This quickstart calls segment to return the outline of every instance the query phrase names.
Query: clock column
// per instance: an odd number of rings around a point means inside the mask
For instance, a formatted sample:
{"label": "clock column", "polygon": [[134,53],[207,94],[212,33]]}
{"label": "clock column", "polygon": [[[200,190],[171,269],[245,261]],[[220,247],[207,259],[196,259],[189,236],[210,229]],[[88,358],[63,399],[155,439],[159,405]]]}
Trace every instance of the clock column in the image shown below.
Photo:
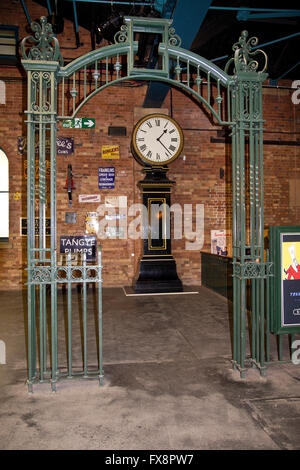
{"label": "clock column", "polygon": [[166,175],[168,168],[164,166],[145,167],[143,170],[146,174],[144,180],[140,181],[138,185],[142,191],[143,199],[143,204],[147,211],[147,216],[143,222],[143,230],[144,238],[143,243],[144,253],[140,262],[139,275],[134,287],[135,293],[150,293],[181,292],[183,289],[182,283],[177,274],[176,263],[171,252],[171,230],[170,213],[169,209],[171,204],[171,189],[175,182],[168,179]]}

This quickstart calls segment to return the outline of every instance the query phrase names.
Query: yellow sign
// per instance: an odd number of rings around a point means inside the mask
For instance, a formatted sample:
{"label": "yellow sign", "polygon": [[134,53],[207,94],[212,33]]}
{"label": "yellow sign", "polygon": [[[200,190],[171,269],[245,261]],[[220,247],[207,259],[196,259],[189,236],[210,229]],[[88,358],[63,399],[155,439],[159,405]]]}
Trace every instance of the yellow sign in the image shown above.
{"label": "yellow sign", "polygon": [[118,159],[120,158],[119,145],[103,145],[102,148],[102,159]]}
{"label": "yellow sign", "polygon": [[300,242],[288,242],[284,241],[286,242],[282,242],[282,280],[291,280],[300,279],[300,267],[299,263],[300,259]]}
{"label": "yellow sign", "polygon": [[88,212],[86,213],[85,222],[85,233],[89,234],[93,234],[98,232],[99,226],[99,214],[96,212]]}

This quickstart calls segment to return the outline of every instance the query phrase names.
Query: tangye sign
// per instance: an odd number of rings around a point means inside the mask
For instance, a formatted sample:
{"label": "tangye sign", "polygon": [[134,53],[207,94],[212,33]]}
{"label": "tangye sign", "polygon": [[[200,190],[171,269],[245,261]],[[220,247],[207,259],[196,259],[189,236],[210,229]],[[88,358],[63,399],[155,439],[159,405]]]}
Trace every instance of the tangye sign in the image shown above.
{"label": "tangye sign", "polygon": [[60,253],[86,253],[86,261],[94,261],[96,258],[96,251],[97,241],[96,236],[92,236],[90,235],[86,236],[60,236]]}

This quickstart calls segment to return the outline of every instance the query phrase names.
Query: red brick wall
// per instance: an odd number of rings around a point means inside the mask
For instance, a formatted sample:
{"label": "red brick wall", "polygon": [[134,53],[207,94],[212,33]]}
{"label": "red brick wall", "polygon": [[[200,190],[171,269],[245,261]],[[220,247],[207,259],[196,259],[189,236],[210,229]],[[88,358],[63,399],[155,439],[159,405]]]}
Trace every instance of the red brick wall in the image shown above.
{"label": "red brick wall", "polygon": [[[95,117],[97,127],[93,130],[75,130],[63,129],[59,124],[58,135],[74,137],[75,153],[70,156],[57,156],[57,201],[58,235],[79,234],[84,233],[84,219],[86,211],[95,211],[98,204],[79,204],[77,195],[99,193],[97,172],[99,166],[116,166],[116,179],[115,190],[100,190],[103,203],[106,195],[118,195],[127,196],[128,206],[141,200],[137,183],[143,176],[141,168],[132,157],[130,150],[130,136],[135,120],[135,108],[142,107],[147,86],[135,87],[110,87],[98,94],[82,108],[78,117]],[[211,143],[211,137],[216,137],[217,128],[199,105],[178,90],[172,90],[172,115],[184,129],[185,143],[182,156],[170,165],[169,177],[177,182],[172,194],[172,203],[187,204],[204,204],[205,228],[204,250],[210,251],[210,230],[231,228],[231,146],[224,143]],[[21,286],[26,280],[26,238],[20,236],[20,216],[26,216],[26,183],[24,177],[24,156],[18,152],[17,137],[26,135],[23,112],[26,108],[26,83],[24,71],[15,67],[0,67],[0,79],[6,83],[6,105],[0,104],[0,145],[9,158],[10,170],[10,240],[8,246],[0,248],[0,289],[11,289]],[[265,224],[299,224],[299,207],[290,208],[288,179],[299,179],[299,146],[265,144],[264,149],[265,205]],[[299,136],[300,105],[294,105],[291,100],[292,91],[287,89],[264,88],[263,98],[265,125],[265,139],[277,139],[295,141]],[[141,253],[141,241],[107,239],[102,241],[104,273],[104,286],[130,285],[137,273],[138,263]],[[172,241],[172,245],[180,276],[185,284],[200,284],[201,274],[200,250],[190,251],[185,249],[186,239]],[[64,57],[77,57],[91,50],[89,32],[80,27],[80,38],[84,45],[78,49],[70,50],[63,47],[75,47],[75,38],[72,22],[65,21],[64,32],[58,37]],[[19,2],[9,2],[0,6],[1,23],[6,24],[19,24],[21,38],[28,34],[25,30],[26,18]],[[68,162],[72,164],[76,189],[73,193],[73,208],[69,209],[65,185]],[[101,160],[101,145],[120,144],[120,159],[112,161]],[[48,12],[36,4],[27,0],[26,5],[33,20]],[[110,125],[127,127],[127,137],[110,137],[107,132]],[[77,213],[77,226],[64,224],[65,212],[71,210]],[[171,112],[170,93],[162,105]],[[15,200],[14,195],[19,192],[23,195],[20,200]],[[224,178],[220,180],[220,167],[225,170]],[[291,86],[290,82],[282,81],[280,85]]]}

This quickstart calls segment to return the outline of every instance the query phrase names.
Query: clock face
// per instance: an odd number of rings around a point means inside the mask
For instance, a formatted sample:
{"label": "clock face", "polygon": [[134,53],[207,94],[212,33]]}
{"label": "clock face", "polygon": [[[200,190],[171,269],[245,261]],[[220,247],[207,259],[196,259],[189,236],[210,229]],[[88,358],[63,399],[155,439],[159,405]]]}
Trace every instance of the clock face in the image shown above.
{"label": "clock face", "polygon": [[181,129],[177,122],[166,115],[160,114],[153,114],[143,117],[136,125],[133,134],[133,138],[132,142],[134,151],[143,162],[153,165],[164,165],[172,161],[180,155],[183,147],[183,134]]}

